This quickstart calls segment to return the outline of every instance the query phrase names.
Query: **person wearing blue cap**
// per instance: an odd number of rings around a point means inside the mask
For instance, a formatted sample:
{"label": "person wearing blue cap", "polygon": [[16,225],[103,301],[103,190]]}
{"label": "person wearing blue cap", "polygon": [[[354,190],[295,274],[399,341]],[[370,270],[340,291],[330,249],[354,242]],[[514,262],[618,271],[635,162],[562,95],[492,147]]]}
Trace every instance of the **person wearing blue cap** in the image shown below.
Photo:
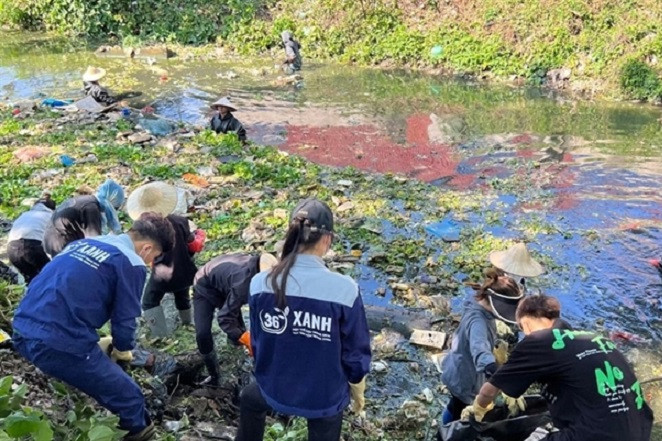
{"label": "person wearing blue cap", "polygon": [[43,243],[45,252],[53,258],[59,253],[70,243],[75,240],[98,236],[105,233],[119,234],[122,230],[117,211],[124,201],[124,191],[120,185],[111,179],[107,179],[98,189],[95,195],[82,195],[71,198],[63,202],[53,214],[51,221],[46,230]]}
{"label": "person wearing blue cap", "polygon": [[370,337],[363,303],[357,284],[349,277],[331,271],[326,267],[322,258],[330,249],[333,241],[333,215],[329,207],[319,200],[307,199],[298,204],[292,213],[280,261],[268,271],[259,272],[251,281],[249,295],[251,344],[255,360],[255,381],[244,388],[240,396],[240,421],[236,441],[259,441],[263,439],[266,413],[272,409],[280,413],[302,417],[308,419],[308,441],[340,441],[343,413],[352,399],[354,412],[360,414],[364,407],[365,378],[369,371],[371,358]]}

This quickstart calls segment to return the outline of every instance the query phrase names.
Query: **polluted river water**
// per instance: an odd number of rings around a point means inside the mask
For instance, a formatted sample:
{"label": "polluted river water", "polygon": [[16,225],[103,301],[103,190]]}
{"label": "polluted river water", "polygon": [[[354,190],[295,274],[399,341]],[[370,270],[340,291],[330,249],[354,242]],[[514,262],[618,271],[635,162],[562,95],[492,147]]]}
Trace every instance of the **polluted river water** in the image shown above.
{"label": "polluted river water", "polygon": [[[371,69],[340,65],[305,63],[301,82],[279,85],[274,65],[278,57],[248,59],[220,53],[194,57],[177,56],[167,60],[97,58],[92,49],[41,34],[7,33],[0,35],[0,98],[6,102],[47,97],[79,99],[82,73],[89,64],[106,68],[109,74],[102,83],[117,92],[140,92],[129,104],[134,108],[151,105],[157,114],[172,121],[205,126],[210,116],[209,104],[220,96],[229,95],[239,108],[235,115],[246,126],[249,139],[323,164],[383,173],[397,173],[452,190],[491,194],[496,190],[498,197],[485,199],[483,209],[464,216],[448,215],[438,221],[451,222],[458,231],[481,227],[494,238],[527,240],[529,248],[544,258],[548,272],[530,283],[533,291],[540,289],[561,299],[565,317],[579,328],[604,330],[629,354],[642,379],[662,376],[662,276],[647,260],[662,257],[662,126],[660,109],[642,104],[577,101],[547,89],[478,84],[464,78],[450,79],[416,72]],[[390,289],[385,296],[375,295],[376,287],[384,285],[388,276],[362,262],[357,276],[367,303],[385,305],[394,297]],[[413,238],[429,243],[435,236],[420,225],[411,229]],[[648,397],[657,400],[656,418],[660,420],[660,389],[652,386]],[[386,238],[396,226],[384,220],[381,227]],[[467,274],[454,274],[456,281],[466,281]],[[459,312],[460,295],[451,304]]]}

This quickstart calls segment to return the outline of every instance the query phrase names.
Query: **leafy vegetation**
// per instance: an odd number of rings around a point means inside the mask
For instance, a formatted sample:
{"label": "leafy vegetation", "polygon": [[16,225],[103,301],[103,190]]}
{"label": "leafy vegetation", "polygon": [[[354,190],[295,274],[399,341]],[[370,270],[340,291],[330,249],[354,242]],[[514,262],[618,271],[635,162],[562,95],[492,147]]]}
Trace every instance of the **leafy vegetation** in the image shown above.
{"label": "leafy vegetation", "polygon": [[621,73],[621,86],[624,92],[629,96],[636,99],[656,99],[662,97],[662,81],[654,69],[642,61],[636,60],[629,60],[623,67]]}

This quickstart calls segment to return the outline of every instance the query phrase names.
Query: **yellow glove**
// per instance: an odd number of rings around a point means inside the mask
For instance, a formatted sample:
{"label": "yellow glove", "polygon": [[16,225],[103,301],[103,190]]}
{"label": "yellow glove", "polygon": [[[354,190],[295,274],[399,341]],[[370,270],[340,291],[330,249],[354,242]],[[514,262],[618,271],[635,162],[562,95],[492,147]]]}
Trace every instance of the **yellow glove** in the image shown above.
{"label": "yellow glove", "polygon": [[481,422],[487,413],[494,408],[494,402],[491,402],[487,407],[483,407],[479,405],[476,398],[471,406],[466,407],[461,414],[461,420],[469,420],[472,414],[477,422]]}
{"label": "yellow glove", "polygon": [[360,414],[363,410],[365,406],[365,399],[364,395],[366,386],[365,376],[361,381],[355,384],[349,383],[351,399],[352,399],[352,411],[356,414]]}
{"label": "yellow glove", "polygon": [[111,353],[111,358],[114,362],[121,361],[127,362],[131,362],[133,359],[132,351],[118,351],[117,349],[113,349]]}
{"label": "yellow glove", "polygon": [[495,358],[496,363],[500,366],[506,363],[508,359],[508,344],[503,340],[496,340],[495,346],[493,350],[493,354]]}
{"label": "yellow glove", "polygon": [[526,411],[526,402],[523,396],[518,397],[520,398],[515,398],[502,394],[504,399],[504,403],[507,405],[509,413],[508,412],[509,417],[518,416],[522,412]]}
{"label": "yellow glove", "polygon": [[103,353],[107,355],[110,355],[110,351],[109,349],[112,344],[112,337],[108,336],[109,337],[103,337],[99,340],[98,344]]}

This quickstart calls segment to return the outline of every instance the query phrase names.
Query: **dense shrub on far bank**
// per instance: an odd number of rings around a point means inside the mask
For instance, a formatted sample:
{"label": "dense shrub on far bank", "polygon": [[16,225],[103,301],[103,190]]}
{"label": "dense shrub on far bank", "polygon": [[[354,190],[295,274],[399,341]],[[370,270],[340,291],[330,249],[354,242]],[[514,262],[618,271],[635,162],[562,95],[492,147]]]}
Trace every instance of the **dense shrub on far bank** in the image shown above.
{"label": "dense shrub on far bank", "polygon": [[662,95],[662,81],[655,70],[642,61],[631,59],[626,62],[622,68],[620,80],[621,86],[624,92],[629,96],[635,99],[644,100],[648,99],[652,100],[659,99]]}
{"label": "dense shrub on far bank", "polygon": [[108,38],[112,36],[120,38],[136,38],[140,40],[176,42],[188,44],[200,44],[214,41],[219,37],[225,37],[240,24],[251,21],[263,0],[67,0],[0,0],[0,22],[28,29],[44,29],[96,38]]}

